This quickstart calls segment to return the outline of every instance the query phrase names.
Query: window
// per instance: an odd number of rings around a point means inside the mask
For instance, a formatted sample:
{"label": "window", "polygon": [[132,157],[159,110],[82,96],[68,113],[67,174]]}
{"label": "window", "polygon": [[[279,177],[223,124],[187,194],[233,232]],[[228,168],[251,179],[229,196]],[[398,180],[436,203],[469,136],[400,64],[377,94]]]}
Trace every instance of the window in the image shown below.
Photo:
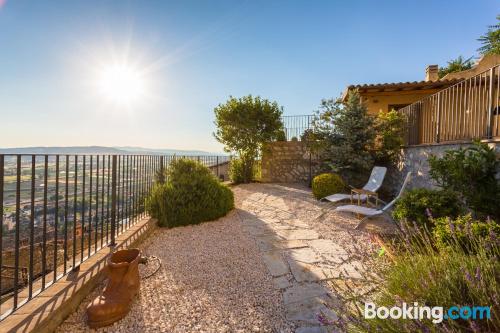
{"label": "window", "polygon": [[393,110],[393,109],[397,111],[404,107],[408,106],[410,104],[390,104],[388,105],[388,109],[387,111],[389,112]]}

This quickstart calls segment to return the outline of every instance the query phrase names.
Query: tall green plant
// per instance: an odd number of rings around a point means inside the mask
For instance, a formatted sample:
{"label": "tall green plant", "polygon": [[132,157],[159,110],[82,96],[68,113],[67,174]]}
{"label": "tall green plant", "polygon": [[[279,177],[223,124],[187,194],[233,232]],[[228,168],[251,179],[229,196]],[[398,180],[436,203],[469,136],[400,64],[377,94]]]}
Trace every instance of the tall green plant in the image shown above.
{"label": "tall green plant", "polygon": [[[227,152],[236,152],[240,159],[245,170],[253,170],[255,161],[262,149],[263,144],[267,142],[283,139],[283,124],[281,120],[282,112],[282,108],[275,102],[260,98],[259,96],[255,97],[249,95],[239,98],[230,97],[227,102],[218,106],[214,110],[216,119],[215,122],[217,129],[214,135],[216,139],[224,145]],[[246,183],[252,181],[252,172],[246,172],[242,182]]]}
{"label": "tall green plant", "polygon": [[352,91],[349,96],[347,102],[344,104],[333,99],[323,100],[319,111],[313,124],[313,129],[315,141],[311,147],[320,153],[327,169],[340,174],[349,181],[356,180],[373,167],[373,158],[371,152],[375,136],[374,123],[373,119],[368,113],[367,109],[361,102],[359,93],[356,91]]}
{"label": "tall green plant", "polygon": [[397,162],[401,154],[401,149],[403,145],[404,125],[404,119],[402,114],[394,110],[387,112],[380,112],[375,121],[375,129],[377,133],[375,147],[375,158],[377,163],[386,165]]}
{"label": "tall green plant", "polygon": [[442,158],[434,156],[429,157],[430,171],[430,176],[440,187],[457,192],[461,197],[467,206],[480,215],[490,215],[496,217],[500,216],[500,187],[495,177],[497,171],[498,163],[494,150],[484,143],[475,142],[473,146],[463,149],[447,150]]}

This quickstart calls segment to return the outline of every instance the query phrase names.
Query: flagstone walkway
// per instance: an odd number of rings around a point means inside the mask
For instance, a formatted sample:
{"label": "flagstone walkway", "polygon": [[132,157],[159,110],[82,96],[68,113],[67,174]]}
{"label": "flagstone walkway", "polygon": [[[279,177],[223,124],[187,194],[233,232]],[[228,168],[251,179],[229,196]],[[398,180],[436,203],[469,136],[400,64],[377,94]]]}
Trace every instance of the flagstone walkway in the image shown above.
{"label": "flagstone walkway", "polygon": [[331,204],[318,202],[312,198],[308,189],[298,186],[271,184],[249,184],[235,188],[239,216],[245,229],[255,241],[261,252],[263,259],[276,288],[282,292],[286,318],[294,323],[297,328],[296,332],[306,333],[335,331],[340,316],[334,310],[340,306],[339,293],[347,281],[351,280],[359,285],[369,274],[370,254],[375,250],[366,233],[355,231],[356,220],[351,217],[339,215],[332,210]]}

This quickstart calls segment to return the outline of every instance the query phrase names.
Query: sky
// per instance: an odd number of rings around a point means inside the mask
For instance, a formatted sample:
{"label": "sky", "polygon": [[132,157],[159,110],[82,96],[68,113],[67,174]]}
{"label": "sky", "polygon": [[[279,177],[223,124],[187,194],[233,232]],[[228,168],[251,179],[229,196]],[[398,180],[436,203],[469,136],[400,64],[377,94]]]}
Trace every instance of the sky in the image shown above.
{"label": "sky", "polygon": [[[257,95],[278,102],[286,115],[312,114],[319,107],[321,99],[336,97],[350,84],[424,80],[426,66],[430,64],[442,65],[458,56],[477,56],[478,39],[500,12],[499,0],[485,1],[333,1],[259,1],[189,1],[44,1],[0,0],[0,147],[53,146],[137,146],[155,148],[192,149],[221,152],[222,147],[211,134],[215,130],[213,108],[231,96]],[[124,68],[141,84],[139,92],[115,79],[110,89],[106,76],[116,68]]]}

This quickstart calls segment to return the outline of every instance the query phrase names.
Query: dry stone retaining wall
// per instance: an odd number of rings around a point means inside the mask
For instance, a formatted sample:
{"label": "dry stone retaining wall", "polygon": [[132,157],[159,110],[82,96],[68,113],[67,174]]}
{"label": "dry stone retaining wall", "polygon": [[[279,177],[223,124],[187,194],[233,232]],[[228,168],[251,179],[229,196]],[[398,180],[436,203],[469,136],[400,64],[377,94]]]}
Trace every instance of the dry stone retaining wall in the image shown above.
{"label": "dry stone retaining wall", "polygon": [[310,183],[311,174],[313,177],[318,170],[318,162],[316,157],[310,154],[305,144],[300,141],[281,141],[267,144],[264,148],[261,167],[262,169],[261,180],[264,182],[287,182],[291,183],[300,182]]}

